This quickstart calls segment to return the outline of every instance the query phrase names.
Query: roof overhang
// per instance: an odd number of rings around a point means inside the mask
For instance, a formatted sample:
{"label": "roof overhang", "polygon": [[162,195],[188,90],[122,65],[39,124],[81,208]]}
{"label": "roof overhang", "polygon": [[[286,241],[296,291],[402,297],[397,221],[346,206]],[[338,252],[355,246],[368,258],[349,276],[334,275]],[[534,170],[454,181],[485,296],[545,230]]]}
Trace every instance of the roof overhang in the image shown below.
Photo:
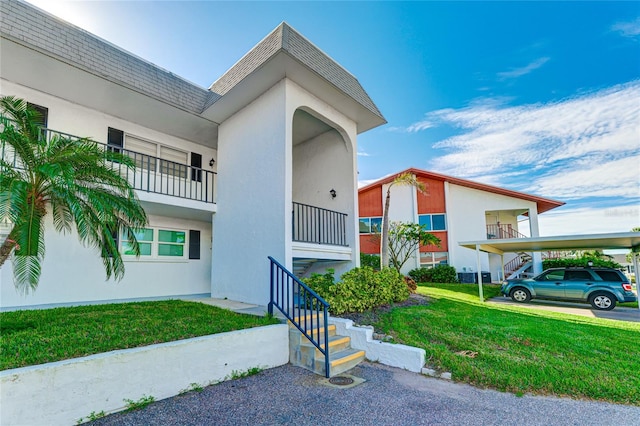
{"label": "roof overhang", "polygon": [[[561,206],[566,203],[559,201],[494,186],[433,172],[414,168],[410,168],[400,172],[387,176],[358,189],[359,193],[378,185],[383,185],[392,182],[398,175],[406,173],[411,173],[419,177],[447,182],[451,184],[462,186],[469,188],[492,193],[525,200],[535,202],[537,206],[538,214],[540,214]],[[523,214],[528,216],[528,213]]]}
{"label": "roof overhang", "polygon": [[640,247],[640,232],[626,232],[624,233],[592,234],[580,235],[555,236],[514,239],[495,239],[463,242],[459,242],[460,246],[474,250],[478,249],[485,252],[499,254],[503,254],[509,252],[533,252],[559,250],[571,250],[575,249],[579,250],[598,249],[628,249]]}
{"label": "roof overhang", "polygon": [[220,123],[254,100],[283,79],[289,79],[351,119],[356,123],[358,134],[386,123],[383,116],[355,77],[286,23],[282,23],[246,54],[222,76],[211,85],[210,91],[218,95],[203,109],[202,116]]}
{"label": "roof overhang", "polygon": [[[217,143],[217,123],[177,107],[132,87],[105,76],[101,76],[76,64],[71,64],[65,59],[18,40],[11,39],[4,34],[0,40],[0,52],[3,59],[0,63],[0,76],[4,79],[104,113],[207,146],[215,148]],[[93,137],[100,141],[106,139],[106,129],[104,135],[82,135]]]}

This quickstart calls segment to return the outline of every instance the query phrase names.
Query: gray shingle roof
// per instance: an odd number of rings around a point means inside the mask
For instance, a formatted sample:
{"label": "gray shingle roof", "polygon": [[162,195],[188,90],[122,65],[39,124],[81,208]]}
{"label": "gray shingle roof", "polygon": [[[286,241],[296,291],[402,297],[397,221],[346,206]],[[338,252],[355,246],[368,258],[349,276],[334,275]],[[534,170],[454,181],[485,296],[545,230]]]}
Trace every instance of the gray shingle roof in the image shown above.
{"label": "gray shingle roof", "polygon": [[29,46],[77,67],[195,114],[200,114],[241,81],[280,51],[284,51],[348,96],[380,118],[385,119],[356,78],[286,23],[280,25],[242,58],[207,90],[183,79],[92,34],[21,1],[15,0],[0,0],[0,31],[4,37]]}
{"label": "gray shingle roof", "polygon": [[127,86],[133,89],[196,114],[200,114],[204,107],[215,94],[155,65],[109,43],[84,30],[20,1],[10,0],[0,0],[0,30],[3,36],[34,47],[66,62],[87,70],[92,73]]}
{"label": "gray shingle roof", "polygon": [[240,60],[211,86],[211,90],[222,95],[226,93],[240,81],[257,69],[271,57],[280,51],[284,51],[333,85],[338,89],[381,118],[383,118],[381,113],[355,77],[347,71],[303,36],[287,24],[283,22]]}

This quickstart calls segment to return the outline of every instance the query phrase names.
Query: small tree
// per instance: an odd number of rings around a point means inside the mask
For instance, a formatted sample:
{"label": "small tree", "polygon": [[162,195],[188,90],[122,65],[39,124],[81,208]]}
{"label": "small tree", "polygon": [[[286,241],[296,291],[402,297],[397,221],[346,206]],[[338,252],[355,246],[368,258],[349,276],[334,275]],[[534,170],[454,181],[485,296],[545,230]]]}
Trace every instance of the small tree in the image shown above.
{"label": "small tree", "polygon": [[385,201],[385,205],[383,215],[381,243],[381,268],[388,267],[389,265],[389,211],[391,192],[391,188],[395,185],[409,185],[415,187],[418,191],[422,193],[426,192],[426,187],[422,182],[418,181],[415,175],[407,172],[399,175],[391,182],[388,188]]}
{"label": "small tree", "polygon": [[399,272],[408,259],[414,255],[421,245],[440,245],[440,239],[434,235],[426,231],[425,227],[415,223],[409,223],[393,222],[390,227],[389,234],[389,252],[391,263],[395,269]]}
{"label": "small tree", "polygon": [[132,246],[133,252],[138,256],[140,251],[134,232],[147,224],[147,217],[128,181],[112,167],[110,161],[118,162],[120,167],[135,169],[135,163],[128,156],[115,152],[103,150],[96,142],[86,138],[75,139],[59,134],[48,135],[39,125],[38,112],[27,105],[24,100],[13,97],[1,97],[0,102],[0,146],[3,155],[0,159],[0,221],[10,224],[9,236],[0,244],[0,268],[12,253],[14,281],[16,288],[25,293],[37,288],[45,252],[45,218],[51,214],[55,230],[62,232],[70,232],[73,224],[81,243],[97,248],[101,254],[107,277],[123,278],[124,265],[112,233],[121,231]]}

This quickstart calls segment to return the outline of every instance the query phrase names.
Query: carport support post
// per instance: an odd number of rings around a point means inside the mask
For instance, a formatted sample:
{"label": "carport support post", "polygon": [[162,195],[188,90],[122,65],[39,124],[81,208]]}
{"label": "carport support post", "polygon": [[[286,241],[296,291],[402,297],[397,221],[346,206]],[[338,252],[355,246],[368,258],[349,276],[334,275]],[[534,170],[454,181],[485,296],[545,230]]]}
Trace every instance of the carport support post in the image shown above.
{"label": "carport support post", "polygon": [[639,272],[639,263],[638,259],[640,255],[640,253],[634,252],[632,252],[632,256],[634,268],[634,275],[636,283],[636,293],[638,301],[638,307],[640,310],[640,293]]}
{"label": "carport support post", "polygon": [[482,303],[484,302],[483,293],[482,278],[481,265],[480,252],[479,245],[476,244],[477,264],[477,274],[479,289],[479,294],[480,302]]}

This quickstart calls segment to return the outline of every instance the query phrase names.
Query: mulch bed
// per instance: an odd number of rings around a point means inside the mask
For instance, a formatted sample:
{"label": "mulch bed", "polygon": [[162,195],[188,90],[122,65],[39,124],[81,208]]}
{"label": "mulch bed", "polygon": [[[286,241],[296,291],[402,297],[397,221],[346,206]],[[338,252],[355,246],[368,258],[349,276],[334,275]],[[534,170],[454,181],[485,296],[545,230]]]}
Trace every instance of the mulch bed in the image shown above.
{"label": "mulch bed", "polygon": [[[380,306],[372,310],[360,313],[346,313],[336,316],[341,318],[350,319],[357,325],[375,325],[378,321],[381,315],[388,313],[394,308],[429,304],[429,300],[427,297],[417,294],[411,294],[407,300],[393,304]],[[379,329],[374,331],[379,332]]]}

